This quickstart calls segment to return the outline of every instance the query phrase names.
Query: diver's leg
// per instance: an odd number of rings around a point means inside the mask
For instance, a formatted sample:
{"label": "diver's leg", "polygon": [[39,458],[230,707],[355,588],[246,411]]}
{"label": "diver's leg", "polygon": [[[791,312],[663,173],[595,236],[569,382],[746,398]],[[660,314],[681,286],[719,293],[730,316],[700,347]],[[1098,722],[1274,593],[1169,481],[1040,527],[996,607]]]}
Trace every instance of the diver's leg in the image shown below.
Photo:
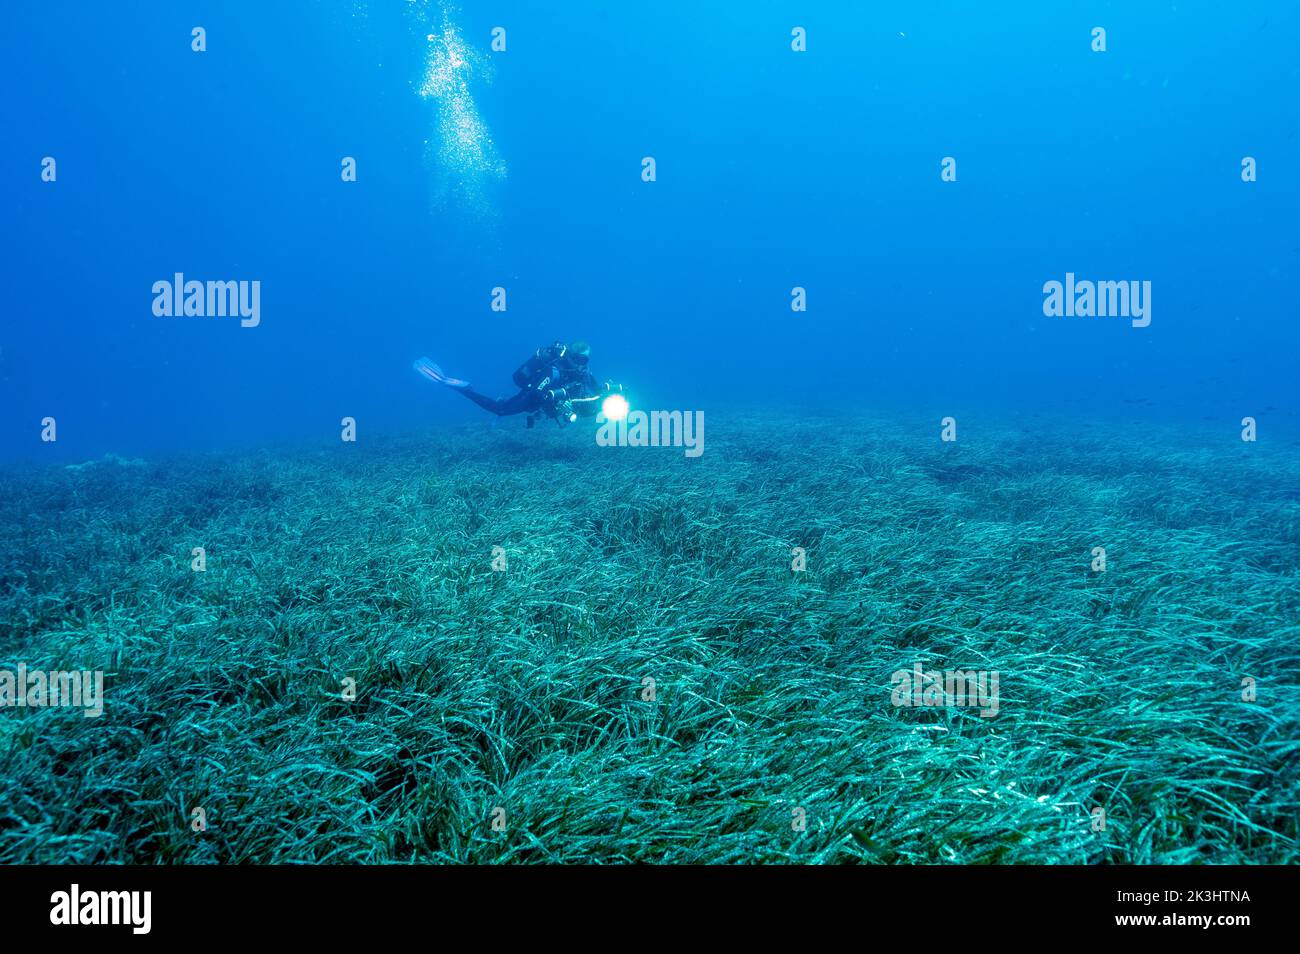
{"label": "diver's leg", "polygon": [[540,397],[536,391],[531,389],[521,391],[506,400],[490,398],[475,391],[469,386],[455,389],[474,403],[494,414],[501,416],[507,416],[535,410],[540,402]]}

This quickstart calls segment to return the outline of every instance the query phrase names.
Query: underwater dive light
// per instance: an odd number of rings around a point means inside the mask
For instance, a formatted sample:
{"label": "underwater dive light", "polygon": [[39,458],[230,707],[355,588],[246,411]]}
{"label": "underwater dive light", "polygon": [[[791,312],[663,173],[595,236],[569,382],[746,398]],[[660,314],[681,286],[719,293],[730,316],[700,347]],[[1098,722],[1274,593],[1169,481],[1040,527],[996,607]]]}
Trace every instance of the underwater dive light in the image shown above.
{"label": "underwater dive light", "polygon": [[615,393],[608,396],[603,400],[601,411],[605,418],[610,421],[622,421],[628,416],[629,406],[625,398],[620,394]]}

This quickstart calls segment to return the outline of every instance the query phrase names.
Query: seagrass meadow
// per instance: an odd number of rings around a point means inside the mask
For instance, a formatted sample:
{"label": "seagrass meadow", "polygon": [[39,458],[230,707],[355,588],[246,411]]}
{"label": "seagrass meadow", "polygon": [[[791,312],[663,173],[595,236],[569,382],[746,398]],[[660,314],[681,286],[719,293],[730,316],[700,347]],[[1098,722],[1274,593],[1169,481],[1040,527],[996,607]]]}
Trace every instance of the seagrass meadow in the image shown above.
{"label": "seagrass meadow", "polygon": [[[680,448],[599,448],[581,428],[449,427],[405,436],[196,456],[5,469],[0,504],[0,667],[104,670],[104,715],[93,719],[71,709],[0,709],[0,861],[12,863],[421,862],[518,863],[1295,863],[1300,809],[1300,465],[1291,442],[1241,442],[1234,420],[1200,429],[1030,420],[963,421],[957,443],[941,443],[937,421],[720,411],[709,415],[704,456],[688,460]],[[999,673],[996,716],[966,706],[896,706],[893,674],[919,667]],[[191,569],[193,548],[205,548],[206,570]],[[1106,570],[1093,570],[1094,547],[1106,548]]]}

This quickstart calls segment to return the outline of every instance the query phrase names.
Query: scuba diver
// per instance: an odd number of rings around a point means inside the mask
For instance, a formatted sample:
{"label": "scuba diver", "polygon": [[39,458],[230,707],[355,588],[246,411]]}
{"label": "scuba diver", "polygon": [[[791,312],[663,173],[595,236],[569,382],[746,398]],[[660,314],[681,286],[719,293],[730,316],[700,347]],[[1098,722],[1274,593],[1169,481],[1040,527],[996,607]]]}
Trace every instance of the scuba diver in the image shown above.
{"label": "scuba diver", "polygon": [[449,376],[436,364],[427,358],[420,358],[414,364],[415,370],[435,382],[454,389],[479,406],[499,416],[527,413],[526,425],[531,428],[539,416],[551,417],[561,427],[582,417],[593,417],[602,410],[602,400],[622,391],[622,387],[609,382],[599,386],[589,368],[590,348],[584,341],[566,345],[558,341],[549,346],[541,347],[514,372],[513,381],[520,391],[507,399],[491,398],[474,390],[469,382]]}

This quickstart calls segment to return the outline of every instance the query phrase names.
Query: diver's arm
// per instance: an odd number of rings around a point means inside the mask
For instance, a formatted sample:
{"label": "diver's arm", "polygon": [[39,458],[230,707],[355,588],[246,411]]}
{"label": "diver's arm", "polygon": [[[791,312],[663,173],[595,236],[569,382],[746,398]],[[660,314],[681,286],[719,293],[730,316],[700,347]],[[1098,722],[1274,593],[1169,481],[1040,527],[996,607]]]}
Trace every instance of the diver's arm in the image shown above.
{"label": "diver's arm", "polygon": [[595,396],[576,398],[569,401],[575,413],[583,417],[591,417],[596,415],[600,410],[601,395],[595,395]]}
{"label": "diver's arm", "polygon": [[557,401],[594,401],[600,398],[612,388],[612,383],[608,382],[602,387],[598,384],[590,371],[586,371],[580,379],[568,381],[563,387],[553,389],[547,393]]}
{"label": "diver's arm", "polygon": [[611,381],[606,381],[603,386],[595,386],[594,377],[591,377],[591,386],[588,390],[589,393],[579,397],[570,398],[569,402],[578,414],[585,417],[594,416],[601,410],[603,399],[613,393],[621,393],[623,389],[621,385],[616,385]]}

